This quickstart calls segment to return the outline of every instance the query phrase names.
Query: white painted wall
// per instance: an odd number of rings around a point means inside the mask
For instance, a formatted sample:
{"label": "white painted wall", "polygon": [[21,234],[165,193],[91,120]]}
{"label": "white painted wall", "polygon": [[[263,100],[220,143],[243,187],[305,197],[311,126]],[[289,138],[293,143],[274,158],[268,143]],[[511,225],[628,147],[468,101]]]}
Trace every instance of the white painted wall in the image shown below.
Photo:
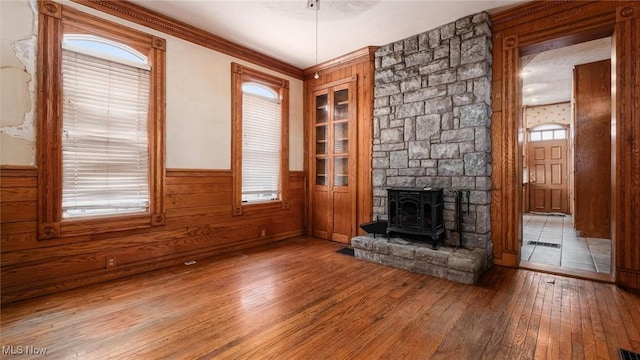
{"label": "white painted wall", "polygon": [[14,1],[0,1],[0,164],[23,165],[35,165],[35,130],[34,126],[35,104],[35,87],[36,77],[35,73],[36,61],[35,52],[36,48],[37,18],[35,11],[36,5],[35,1],[21,0]]}
{"label": "white painted wall", "polygon": [[529,129],[538,125],[543,124],[555,123],[568,125],[572,123],[571,102],[566,102],[562,103],[536,106],[527,106],[525,109],[525,127]]}
{"label": "white painted wall", "polygon": [[[303,170],[303,81],[298,80],[180,39],[99,12],[71,2],[58,1],[86,12],[166,39],[167,48],[166,161],[167,168],[197,169],[230,169],[231,159],[231,63],[234,62],[287,79],[290,83],[290,170]],[[21,165],[35,165],[33,125],[33,117],[26,116],[28,106],[6,103],[2,95],[2,152],[0,156],[0,164]],[[5,2],[0,0],[0,22],[2,26],[2,66],[7,61],[20,65],[13,60],[5,60],[5,33],[12,38],[6,42],[32,38],[37,31],[35,26],[28,27],[24,24],[33,24],[35,16],[27,0]],[[17,77],[13,76],[2,77],[2,91],[20,89],[24,97],[29,78],[35,82],[36,73],[27,71],[28,76]],[[22,28],[22,31],[5,31],[5,27]],[[35,39],[29,43],[35,55]],[[14,127],[19,122],[23,130],[19,131]]]}

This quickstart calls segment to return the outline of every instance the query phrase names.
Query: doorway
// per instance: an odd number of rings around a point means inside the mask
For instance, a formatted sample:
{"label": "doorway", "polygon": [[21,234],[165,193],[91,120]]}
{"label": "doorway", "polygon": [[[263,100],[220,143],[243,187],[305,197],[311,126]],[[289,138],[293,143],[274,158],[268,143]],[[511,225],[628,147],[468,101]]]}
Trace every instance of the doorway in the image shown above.
{"label": "doorway", "polygon": [[[604,179],[610,181],[611,155],[610,129],[611,125],[611,38],[607,37],[521,57],[522,70],[522,99],[523,159],[521,168],[523,181],[522,198],[522,232],[520,254],[520,266],[594,278],[611,275],[612,245],[610,231],[611,186],[598,181]],[[601,89],[604,83],[608,84],[606,97],[608,113],[600,113],[593,119],[594,107],[591,92],[603,97]],[[596,232],[592,230],[592,222],[600,223]],[[599,76],[583,76],[593,71],[599,72]],[[605,78],[610,82],[603,82],[603,69],[607,69]],[[600,63],[608,63],[609,68]]]}

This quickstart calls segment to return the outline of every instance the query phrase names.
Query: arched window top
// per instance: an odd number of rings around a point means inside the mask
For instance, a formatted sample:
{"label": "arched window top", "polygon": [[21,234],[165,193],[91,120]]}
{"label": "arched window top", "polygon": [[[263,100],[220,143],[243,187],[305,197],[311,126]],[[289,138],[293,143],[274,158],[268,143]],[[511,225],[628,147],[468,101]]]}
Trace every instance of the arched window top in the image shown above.
{"label": "arched window top", "polygon": [[242,86],[242,90],[243,92],[263,97],[277,101],[279,99],[279,95],[276,91],[271,88],[255,82],[245,82]]}
{"label": "arched window top", "polygon": [[149,61],[148,57],[128,45],[100,37],[94,35],[84,34],[65,34],[63,38],[63,48],[88,55],[107,59],[108,60],[122,63],[138,67],[149,68]]}
{"label": "arched window top", "polygon": [[553,123],[549,123],[547,124],[543,124],[535,126],[530,129],[531,131],[535,131],[554,130],[558,130],[565,129],[565,126],[564,126],[560,124]]}

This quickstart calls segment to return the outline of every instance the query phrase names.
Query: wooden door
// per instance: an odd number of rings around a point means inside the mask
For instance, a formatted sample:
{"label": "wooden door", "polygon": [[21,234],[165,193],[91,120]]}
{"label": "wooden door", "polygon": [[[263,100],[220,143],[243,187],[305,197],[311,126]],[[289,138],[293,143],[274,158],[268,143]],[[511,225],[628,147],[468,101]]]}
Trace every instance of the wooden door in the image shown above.
{"label": "wooden door", "polygon": [[[530,197],[529,202],[529,211],[550,213],[551,212],[568,213],[568,191],[567,168],[567,139],[562,140],[550,140],[530,141],[528,145],[529,193]],[[549,133],[553,139],[553,133],[557,132],[559,138],[563,134],[562,138],[566,138],[566,129],[559,130],[548,130],[533,133],[538,133],[541,135]]]}
{"label": "wooden door", "polygon": [[312,138],[313,142],[313,152],[312,171],[314,178],[312,189],[313,194],[311,207],[312,231],[313,236],[348,243],[355,234],[356,217],[355,206],[356,164],[355,117],[356,111],[355,80],[318,90],[314,94],[313,102],[315,113]]}
{"label": "wooden door", "polygon": [[605,60],[588,64],[576,65],[574,69],[574,82],[575,104],[574,126],[575,130],[574,171],[575,196],[574,211],[574,226],[581,236],[588,237],[607,238],[611,237],[611,87],[611,60]]}

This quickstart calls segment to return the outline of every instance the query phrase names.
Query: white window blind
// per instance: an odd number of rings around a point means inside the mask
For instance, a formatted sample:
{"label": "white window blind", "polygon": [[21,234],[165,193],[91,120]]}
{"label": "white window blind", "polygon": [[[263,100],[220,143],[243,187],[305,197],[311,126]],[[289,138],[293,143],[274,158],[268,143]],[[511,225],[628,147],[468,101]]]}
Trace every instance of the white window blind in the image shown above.
{"label": "white window blind", "polygon": [[249,93],[244,91],[242,101],[242,202],[249,202],[265,201],[279,199],[280,195],[281,133],[281,105],[280,101],[262,96]]}
{"label": "white window blind", "polygon": [[148,70],[63,49],[62,69],[63,75],[63,128],[62,141],[63,165],[62,204],[63,218],[128,213],[149,211],[149,160],[147,126],[150,76]]}

